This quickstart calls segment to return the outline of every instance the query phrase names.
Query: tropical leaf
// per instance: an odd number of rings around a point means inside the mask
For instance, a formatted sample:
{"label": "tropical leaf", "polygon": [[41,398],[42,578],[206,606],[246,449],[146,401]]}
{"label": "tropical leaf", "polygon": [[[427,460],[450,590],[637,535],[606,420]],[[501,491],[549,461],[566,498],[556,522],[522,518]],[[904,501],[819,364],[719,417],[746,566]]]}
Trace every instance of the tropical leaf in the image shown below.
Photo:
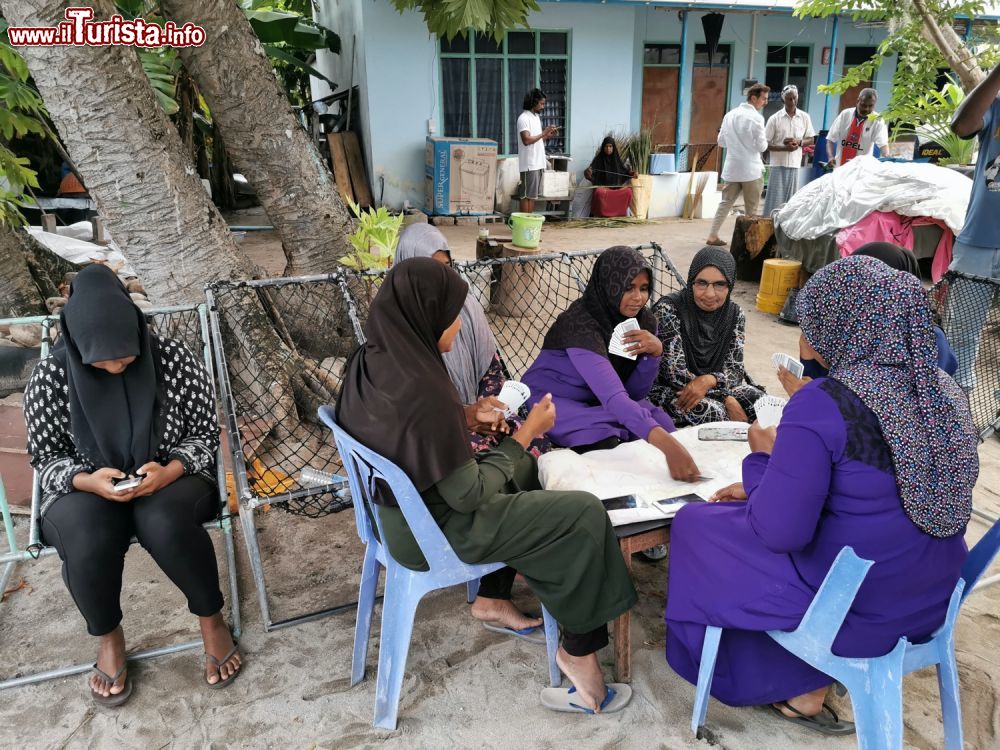
{"label": "tropical leaf", "polygon": [[289,64],[303,71],[309,75],[323,80],[329,83],[332,89],[337,89],[337,83],[333,81],[314,67],[305,61],[297,57],[287,49],[276,45],[271,45],[265,44],[264,49],[274,64],[275,61],[281,61]]}

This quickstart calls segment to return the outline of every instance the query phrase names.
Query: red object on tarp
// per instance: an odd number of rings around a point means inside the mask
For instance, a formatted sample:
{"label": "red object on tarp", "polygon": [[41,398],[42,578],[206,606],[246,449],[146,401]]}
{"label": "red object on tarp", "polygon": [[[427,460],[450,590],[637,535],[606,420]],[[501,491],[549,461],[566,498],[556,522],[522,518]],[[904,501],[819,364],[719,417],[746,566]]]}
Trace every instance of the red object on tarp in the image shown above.
{"label": "red object on tarp", "polygon": [[632,197],[632,189],[627,187],[617,188],[600,187],[595,189],[590,214],[594,217],[609,218],[626,216]]}

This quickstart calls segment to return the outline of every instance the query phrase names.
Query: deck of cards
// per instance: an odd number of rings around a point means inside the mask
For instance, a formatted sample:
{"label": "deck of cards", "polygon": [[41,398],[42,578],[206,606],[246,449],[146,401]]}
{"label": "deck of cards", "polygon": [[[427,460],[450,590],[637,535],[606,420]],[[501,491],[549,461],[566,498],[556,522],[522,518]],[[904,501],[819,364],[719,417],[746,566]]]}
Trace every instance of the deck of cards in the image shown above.
{"label": "deck of cards", "polygon": [[765,395],[756,401],[754,405],[754,410],[757,420],[761,427],[767,428],[773,426],[777,426],[780,422],[785,405],[788,403],[786,399],[770,395]]}
{"label": "deck of cards", "polygon": [[633,354],[626,350],[624,337],[626,333],[639,330],[640,326],[638,322],[635,318],[628,318],[616,326],[613,331],[609,345],[608,352],[612,354],[633,360],[637,359],[637,354]]}
{"label": "deck of cards", "polygon": [[782,353],[776,353],[772,355],[771,361],[776,368],[783,367],[791,373],[794,377],[799,378],[803,377],[804,368],[800,362],[789,355]]}
{"label": "deck of cards", "polygon": [[499,393],[496,398],[500,401],[504,403],[507,408],[504,412],[505,417],[512,417],[528,399],[531,393],[530,388],[525,384],[518,381],[508,380],[504,383]]}

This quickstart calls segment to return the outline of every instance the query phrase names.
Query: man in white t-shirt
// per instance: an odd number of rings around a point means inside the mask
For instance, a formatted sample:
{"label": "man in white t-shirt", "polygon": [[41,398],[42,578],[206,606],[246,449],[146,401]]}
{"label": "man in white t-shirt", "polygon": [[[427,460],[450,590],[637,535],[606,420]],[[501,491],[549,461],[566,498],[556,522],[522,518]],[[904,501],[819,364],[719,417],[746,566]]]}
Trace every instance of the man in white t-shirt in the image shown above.
{"label": "man in white t-shirt", "polygon": [[556,134],[557,128],[551,126],[543,130],[539,113],[544,110],[546,99],[544,93],[536,88],[527,93],[523,102],[523,109],[516,122],[516,130],[519,136],[518,145],[518,158],[521,181],[519,196],[519,207],[521,212],[530,213],[534,211],[534,202],[538,197],[540,189],[541,175],[547,165],[544,142]]}
{"label": "man in white t-shirt", "polygon": [[788,202],[797,190],[803,154],[802,147],[813,145],[815,133],[809,114],[797,108],[798,90],[794,84],[788,84],[782,90],[781,95],[784,106],[767,120],[765,132],[768,143],[770,166],[763,216],[769,217]]}
{"label": "man in white t-shirt", "polygon": [[746,215],[756,215],[763,187],[763,163],[761,155],[768,148],[765,133],[765,123],[761,113],[768,101],[770,90],[768,86],[757,83],[747,90],[747,100],[724,116],[717,140],[719,146],[727,150],[721,177],[726,183],[722,193],[722,200],[706,240],[707,245],[723,246],[728,244],[719,238],[718,231],[731,210],[737,197],[742,193]]}
{"label": "man in white t-shirt", "polygon": [[874,89],[868,88],[861,91],[856,102],[856,107],[843,110],[834,121],[828,132],[826,146],[829,161],[834,163],[837,167],[842,166],[858,155],[871,155],[876,144],[883,151],[888,145],[888,130],[885,122],[875,111],[878,94]]}

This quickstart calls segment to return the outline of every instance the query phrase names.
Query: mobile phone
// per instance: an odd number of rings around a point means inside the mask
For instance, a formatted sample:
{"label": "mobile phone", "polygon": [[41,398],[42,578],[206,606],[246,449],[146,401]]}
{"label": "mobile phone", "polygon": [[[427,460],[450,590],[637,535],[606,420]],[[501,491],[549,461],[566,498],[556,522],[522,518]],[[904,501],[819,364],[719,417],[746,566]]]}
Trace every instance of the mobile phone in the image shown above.
{"label": "mobile phone", "polygon": [[709,426],[699,427],[697,435],[699,440],[706,441],[731,441],[742,442],[747,440],[748,430],[749,426],[719,426],[715,427]]}
{"label": "mobile phone", "polygon": [[634,495],[627,495],[618,497],[606,498],[601,501],[605,509],[609,511],[614,510],[623,510],[637,507],[636,499]]}
{"label": "mobile phone", "polygon": [[114,491],[117,492],[124,492],[138,486],[142,481],[142,477],[135,477],[133,478],[124,478],[120,480],[112,480],[115,482]]}
{"label": "mobile phone", "polygon": [[698,503],[704,503],[707,501],[697,494],[689,493],[680,496],[658,500],[654,502],[654,506],[666,515],[673,517],[680,508],[687,504]]}

